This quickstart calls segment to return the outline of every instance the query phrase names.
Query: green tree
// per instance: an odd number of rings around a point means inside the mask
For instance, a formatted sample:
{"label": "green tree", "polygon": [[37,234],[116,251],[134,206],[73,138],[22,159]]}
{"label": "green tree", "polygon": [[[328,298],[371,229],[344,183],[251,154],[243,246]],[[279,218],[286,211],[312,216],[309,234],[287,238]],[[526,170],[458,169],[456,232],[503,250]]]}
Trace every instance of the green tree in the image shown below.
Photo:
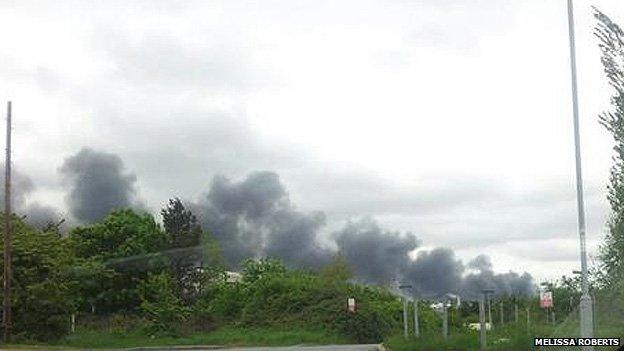
{"label": "green tree", "polygon": [[[125,258],[159,252],[167,248],[167,237],[151,214],[138,214],[130,209],[123,209],[112,212],[100,222],[87,226],[74,228],[69,234],[74,244],[75,252],[78,257],[96,259],[106,261],[124,262],[114,259]],[[127,260],[128,265],[134,261]]]}
{"label": "green tree", "polygon": [[140,308],[147,318],[149,322],[148,329],[152,335],[157,334],[171,334],[175,335],[181,331],[190,314],[190,309],[184,305],[183,301],[177,296],[175,284],[171,275],[167,272],[161,272],[156,274],[149,274],[148,278],[142,281],[137,288],[141,301]]}
{"label": "green tree", "polygon": [[259,279],[270,276],[280,276],[285,274],[287,270],[283,262],[278,259],[267,257],[268,258],[254,259],[249,258],[243,261],[241,265],[242,267],[242,278],[245,283],[253,283]]}
{"label": "green tree", "polygon": [[190,302],[196,297],[199,288],[221,271],[220,254],[217,243],[208,234],[203,232],[194,214],[184,206],[179,198],[169,199],[168,205],[161,212],[165,232],[167,236],[169,249],[167,255],[178,293],[185,301]]}
{"label": "green tree", "polygon": [[612,210],[605,239],[600,249],[600,256],[605,272],[604,276],[607,285],[621,284],[624,276],[624,34],[618,25],[597,9],[594,14],[598,21],[595,30],[595,34],[598,39],[602,55],[601,59],[609,84],[615,89],[611,98],[612,109],[599,115],[600,123],[611,133],[615,143],[614,148],[613,165],[610,172],[608,191],[608,199]]}
{"label": "green tree", "polygon": [[129,311],[136,311],[140,302],[136,288],[138,283],[147,277],[147,272],[159,272],[166,268],[166,259],[161,252],[167,249],[167,236],[151,215],[147,214],[140,215],[129,209],[114,211],[100,222],[88,226],[75,228],[70,232],[69,237],[76,257],[84,263],[81,270],[83,301],[94,307],[97,313],[108,313],[122,310]]}
{"label": "green tree", "polygon": [[[41,232],[28,225],[20,218],[12,216],[13,239],[12,244],[12,281],[13,291],[12,298],[14,322],[14,332],[16,336],[27,339],[48,340],[60,338],[69,332],[70,316],[76,309],[76,283],[73,277],[72,268],[75,263],[66,240],[59,237],[55,231]],[[4,225],[5,215],[1,214],[0,225]],[[3,261],[0,261],[0,271],[3,271]],[[3,243],[0,241],[0,250],[3,250]]]}
{"label": "green tree", "polygon": [[202,231],[195,215],[193,215],[191,211],[186,209],[179,198],[173,198],[175,199],[170,199],[168,204],[165,208],[161,210],[165,232],[167,233],[171,249],[172,248],[180,248],[193,247],[199,245],[202,235]]}
{"label": "green tree", "polygon": [[176,287],[178,294],[186,299],[190,298],[195,288],[199,283],[201,273],[198,268],[201,267],[202,256],[201,242],[202,232],[201,228],[192,212],[186,209],[179,198],[169,199],[168,205],[161,212],[164,228],[167,235],[169,250],[169,264],[172,271]]}

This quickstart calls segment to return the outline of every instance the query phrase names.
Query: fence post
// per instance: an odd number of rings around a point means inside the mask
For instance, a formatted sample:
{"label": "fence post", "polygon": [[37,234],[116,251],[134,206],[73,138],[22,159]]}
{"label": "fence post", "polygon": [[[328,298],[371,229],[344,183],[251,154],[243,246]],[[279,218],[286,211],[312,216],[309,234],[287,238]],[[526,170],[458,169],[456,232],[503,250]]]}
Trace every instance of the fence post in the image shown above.
{"label": "fence post", "polygon": [[419,328],[418,309],[418,305],[419,301],[418,298],[414,298],[414,334],[417,339],[420,335]]}
{"label": "fence post", "polygon": [[443,309],[443,336],[444,340],[447,340],[448,338],[448,308],[446,304],[446,302],[444,302]]}
{"label": "fence post", "polygon": [[480,325],[479,332],[480,346],[480,350],[483,351],[486,349],[486,333],[485,310],[485,300],[484,293],[479,301],[479,321]]}
{"label": "fence post", "polygon": [[408,331],[407,308],[407,298],[403,297],[403,312],[404,330],[404,336],[406,340],[408,337]]}

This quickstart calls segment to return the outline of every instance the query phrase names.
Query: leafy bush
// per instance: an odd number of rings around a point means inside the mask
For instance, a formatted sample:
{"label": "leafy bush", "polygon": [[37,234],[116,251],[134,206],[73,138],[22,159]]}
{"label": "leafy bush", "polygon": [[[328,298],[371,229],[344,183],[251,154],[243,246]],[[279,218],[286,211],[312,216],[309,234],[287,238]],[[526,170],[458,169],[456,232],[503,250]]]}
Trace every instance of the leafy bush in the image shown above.
{"label": "leafy bush", "polygon": [[[70,273],[73,262],[66,240],[62,239],[55,233],[50,232],[42,233],[29,226],[20,218],[12,216],[13,236],[12,249],[13,277],[12,281],[13,291],[13,314],[14,334],[24,339],[46,340],[59,339],[69,332],[70,326],[70,316],[75,310],[76,293],[75,284]],[[3,262],[0,260],[0,271],[3,271]],[[0,242],[0,250],[3,250],[2,242]]]}
{"label": "leafy bush", "polygon": [[213,327],[220,326],[240,320],[247,297],[247,293],[244,285],[238,284],[228,283],[224,281],[220,281],[210,285],[203,290],[199,298],[193,308],[193,313],[196,325],[202,329],[210,329]]}
{"label": "leafy bush", "polygon": [[343,305],[333,322],[333,326],[359,343],[367,343],[380,342],[400,326],[402,306],[396,296],[381,288],[353,284],[347,286],[347,295],[354,298],[357,304],[357,311],[354,313],[347,312],[345,308],[346,300],[346,295],[343,300]]}
{"label": "leafy bush", "polygon": [[134,312],[139,308],[140,300],[137,290],[137,284],[147,277],[148,272],[160,272],[167,266],[166,258],[159,253],[167,248],[167,239],[166,235],[150,214],[139,214],[129,209],[121,209],[113,212],[101,221],[88,226],[75,228],[70,232],[69,239],[72,245],[74,256],[84,261],[94,274],[84,276],[85,289],[81,291],[83,300],[95,306],[96,313],[104,314],[122,312]]}
{"label": "leafy bush", "polygon": [[272,276],[281,276],[285,274],[287,270],[285,266],[281,260],[268,257],[270,258],[262,258],[258,260],[252,259],[247,259],[243,261],[241,265],[243,274],[242,277],[244,282],[249,283],[253,283],[260,278]]}
{"label": "leafy bush", "polygon": [[[383,289],[355,285],[335,280],[329,280],[322,276],[307,272],[274,270],[272,274],[267,274],[265,270],[254,269],[254,272],[261,271],[265,273],[238,285],[242,287],[238,292],[243,295],[237,300],[245,302],[241,317],[241,323],[246,326],[276,326],[285,325],[338,332],[357,342],[379,342],[399,326],[401,305],[395,296]],[[345,309],[348,297],[354,297],[358,303],[357,313],[350,313]],[[270,267],[280,267],[272,262]],[[247,262],[247,268],[251,263]]]}
{"label": "leafy bush", "polygon": [[138,285],[138,291],[141,301],[140,308],[145,315],[149,323],[147,328],[150,334],[171,334],[175,335],[180,331],[180,327],[187,321],[190,313],[190,309],[184,305],[182,301],[176,294],[174,288],[175,284],[173,279],[170,274],[163,272],[158,274],[150,274],[149,277]]}

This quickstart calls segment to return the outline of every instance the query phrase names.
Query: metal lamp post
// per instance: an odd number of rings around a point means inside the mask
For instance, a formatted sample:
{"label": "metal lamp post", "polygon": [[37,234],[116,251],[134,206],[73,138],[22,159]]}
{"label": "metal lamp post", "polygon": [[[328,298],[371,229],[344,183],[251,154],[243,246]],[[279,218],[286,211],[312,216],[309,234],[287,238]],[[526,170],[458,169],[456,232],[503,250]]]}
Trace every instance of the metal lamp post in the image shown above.
{"label": "metal lamp post", "polygon": [[[593,294],[592,294],[588,292],[589,297],[590,295],[592,306],[591,314],[592,326],[592,331],[595,332],[596,328],[596,317],[597,319],[596,313],[597,315],[596,308],[596,295],[594,290]],[[572,273],[577,275],[581,275],[582,271],[577,270],[573,270]],[[591,287],[588,286],[589,291]]]}
{"label": "metal lamp post", "polygon": [[[580,301],[580,337],[593,337],[592,302],[588,289],[588,277],[586,245],[585,211],[584,206],[580,144],[579,121],[576,64],[575,41],[573,7],[573,0],[567,0],[568,26],[570,54],[573,117],[575,150],[576,179],[578,220],[578,227],[580,244],[581,276],[581,289],[582,293]],[[593,346],[585,346],[583,350],[593,350]]]}
{"label": "metal lamp post", "polygon": [[486,336],[486,332],[487,326],[485,320],[485,304],[488,299],[489,294],[491,294],[495,291],[491,289],[482,289],[482,295],[479,302],[479,319],[480,325],[479,332],[480,346],[480,350],[485,350],[487,345]]}
{"label": "metal lamp post", "polygon": [[443,301],[443,338],[445,341],[448,340],[448,308],[450,307],[450,303],[447,301]]}
{"label": "metal lamp post", "polygon": [[414,306],[414,335],[416,338],[420,337],[419,324],[418,308],[419,300],[417,289],[415,287],[414,292],[413,302]]}
{"label": "metal lamp post", "polygon": [[451,301],[456,301],[456,307],[459,307],[459,297],[456,295],[451,293],[447,293],[444,297],[443,304],[443,336],[444,340],[448,340],[449,331],[448,324],[448,309],[453,305]]}
{"label": "metal lamp post", "polygon": [[[404,338],[407,339],[408,337],[408,304],[407,297],[402,297],[403,301],[403,312],[404,332]],[[399,285],[399,289],[403,290],[404,289],[411,289],[413,285],[409,285],[401,284],[403,285]]]}

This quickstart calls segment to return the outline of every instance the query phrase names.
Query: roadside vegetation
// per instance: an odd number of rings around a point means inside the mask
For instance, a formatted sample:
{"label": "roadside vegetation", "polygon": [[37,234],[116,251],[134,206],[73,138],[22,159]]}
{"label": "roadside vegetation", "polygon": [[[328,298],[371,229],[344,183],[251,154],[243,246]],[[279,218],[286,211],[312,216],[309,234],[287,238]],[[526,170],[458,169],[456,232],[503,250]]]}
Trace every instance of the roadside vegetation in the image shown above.
{"label": "roadside vegetation", "polygon": [[[13,217],[15,270],[15,342],[25,344],[103,348],[180,344],[269,345],[356,343],[385,343],[393,350],[470,350],[478,348],[478,333],[468,329],[467,324],[478,322],[478,308],[475,302],[465,301],[458,307],[449,309],[449,340],[442,340],[442,317],[430,307],[434,301],[422,300],[419,307],[421,339],[403,339],[402,303],[399,297],[386,288],[355,283],[349,266],[339,253],[331,263],[316,270],[289,269],[280,260],[273,258],[247,259],[240,263],[240,279],[231,279],[221,263],[218,245],[198,227],[193,215],[175,198],[162,212],[164,226],[159,225],[151,215],[125,210],[115,211],[99,223],[73,229],[64,237],[53,224],[42,231],[29,227],[21,218]],[[492,319],[497,325],[502,311],[505,325],[494,329],[488,337],[492,349],[523,350],[529,348],[533,335],[552,336],[556,327],[538,305],[536,297],[498,296],[492,302]],[[549,287],[558,303],[554,311],[560,319],[575,314],[579,296],[578,278],[564,277],[551,283]],[[615,301],[603,291],[598,297],[600,310],[616,311],[605,303]],[[348,297],[357,300],[357,310],[351,313],[347,308]],[[410,335],[413,328],[413,308],[411,304],[408,312]],[[624,319],[613,318],[609,324],[614,327]],[[531,320],[528,330],[526,320],[527,308]],[[72,314],[75,319],[74,332],[71,323]]]}
{"label": "roadside vegetation", "polygon": [[209,332],[194,332],[184,333],[178,336],[157,336],[146,338],[145,332],[137,328],[126,331],[107,331],[92,329],[82,329],[58,342],[59,345],[81,348],[125,348],[141,346],[193,345],[257,346],[282,346],[302,344],[343,344],[350,341],[343,336],[320,330],[282,330],[274,328],[252,328],[225,327]]}
{"label": "roadside vegetation", "polygon": [[[150,214],[139,214],[131,210],[116,210],[100,222],[84,227],[75,228],[63,237],[53,225],[42,231],[30,227],[20,218],[14,216],[15,300],[14,341],[20,343],[93,347],[125,347],[145,345],[189,344],[268,345],[343,343],[380,343],[402,333],[402,301],[387,288],[355,283],[349,266],[339,253],[331,263],[316,270],[289,269],[280,260],[272,258],[248,259],[240,263],[240,279],[232,280],[221,263],[218,245],[198,226],[194,216],[175,198],[162,211],[162,227]],[[431,301],[422,301],[419,310],[421,330],[437,340],[441,329],[441,317],[430,307]],[[461,308],[450,310],[450,327],[453,335],[465,331],[465,323],[476,322],[476,304],[464,303]],[[528,306],[535,301],[508,296],[500,298],[509,313],[513,305]],[[358,309],[351,313],[347,308],[347,298],[356,299]],[[72,333],[72,315],[75,322]]]}
{"label": "roadside vegetation", "polygon": [[[351,270],[339,254],[330,264],[315,271],[288,269],[280,260],[271,258],[248,259],[240,263],[240,280],[231,281],[220,261],[218,245],[198,226],[195,217],[175,198],[162,212],[164,226],[159,225],[151,215],[127,210],[117,210],[100,222],[84,227],[76,227],[63,237],[52,224],[42,232],[30,227],[21,218],[13,217],[15,270],[14,333],[16,342],[84,346],[144,345],[161,343],[284,344],[296,341],[314,343],[339,342],[380,342],[400,327],[402,303],[386,288],[353,283]],[[356,313],[347,311],[347,298],[355,298],[358,304]],[[435,318],[432,311],[426,310],[423,315],[424,321]],[[72,333],[72,315],[75,322]]]}

